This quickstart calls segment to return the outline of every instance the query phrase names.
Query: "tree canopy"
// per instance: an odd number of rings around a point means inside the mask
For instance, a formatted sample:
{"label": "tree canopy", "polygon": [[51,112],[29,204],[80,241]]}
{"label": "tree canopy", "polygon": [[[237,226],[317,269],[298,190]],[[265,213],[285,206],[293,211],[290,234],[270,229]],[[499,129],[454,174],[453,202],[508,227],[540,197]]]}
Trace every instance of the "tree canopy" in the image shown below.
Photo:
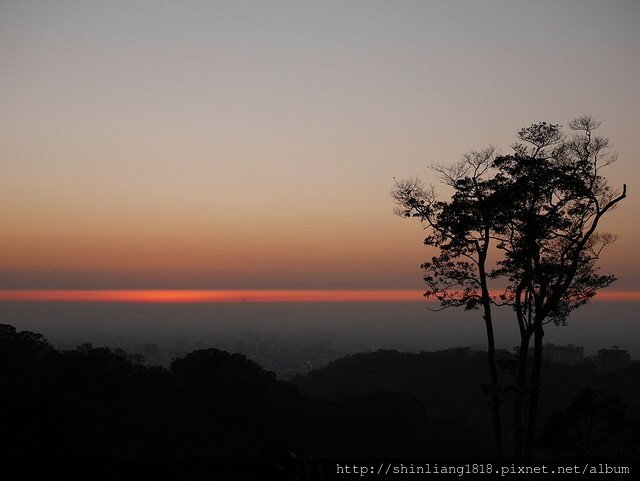
{"label": "tree canopy", "polygon": [[[494,147],[468,153],[458,162],[450,166],[436,164],[431,167],[453,192],[450,200],[439,200],[434,186],[427,187],[418,179],[397,181],[391,195],[398,205],[396,212],[401,216],[418,218],[430,232],[423,243],[438,249],[437,254],[423,264],[427,298],[438,301],[439,308],[462,307],[468,310],[482,308],[487,331],[489,363],[492,374],[492,394],[496,394],[492,307],[506,305],[513,308],[521,336],[515,421],[517,455],[529,456],[536,426],[543,326],[550,323],[564,325],[572,311],[588,302],[598,291],[615,281],[615,276],[601,273],[598,261],[604,248],[616,240],[616,236],[598,231],[601,220],[626,197],[626,184],[619,192],[609,186],[601,171],[616,161],[617,156],[610,148],[609,140],[593,133],[601,124],[587,115],[568,122],[569,133],[565,133],[559,124],[540,122],[519,130],[511,153],[502,154]],[[532,336],[534,340],[533,364],[528,387],[526,381],[529,345]],[[526,427],[524,407],[528,406]],[[494,405],[494,418],[500,411]],[[523,399],[529,391],[528,403]],[[524,444],[517,441],[526,437]]]}

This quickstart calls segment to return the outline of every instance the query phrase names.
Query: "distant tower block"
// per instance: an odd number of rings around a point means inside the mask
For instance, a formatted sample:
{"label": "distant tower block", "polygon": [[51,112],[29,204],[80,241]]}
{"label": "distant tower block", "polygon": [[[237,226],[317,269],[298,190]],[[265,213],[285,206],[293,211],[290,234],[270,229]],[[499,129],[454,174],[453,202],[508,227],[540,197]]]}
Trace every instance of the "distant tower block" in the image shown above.
{"label": "distant tower block", "polygon": [[598,351],[597,360],[598,372],[602,374],[610,372],[614,372],[626,367],[630,366],[631,362],[629,353],[625,350],[619,349],[618,346],[614,346],[610,349],[602,349]]}
{"label": "distant tower block", "polygon": [[571,344],[567,345],[558,345],[550,343],[542,346],[542,359],[547,362],[572,366],[575,367],[584,364],[584,348],[580,346],[575,346]]}

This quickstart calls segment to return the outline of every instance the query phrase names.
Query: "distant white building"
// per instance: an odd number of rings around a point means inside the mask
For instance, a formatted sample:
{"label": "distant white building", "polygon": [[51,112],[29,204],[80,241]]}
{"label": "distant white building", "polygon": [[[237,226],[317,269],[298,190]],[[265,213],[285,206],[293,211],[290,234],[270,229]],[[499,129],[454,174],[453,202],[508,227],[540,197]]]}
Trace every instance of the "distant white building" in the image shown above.
{"label": "distant white building", "polygon": [[614,346],[610,349],[602,349],[598,351],[597,358],[597,364],[598,372],[602,374],[609,372],[614,372],[626,367],[630,366],[631,363],[630,356],[626,350],[619,349],[618,346]]}
{"label": "distant white building", "polygon": [[580,346],[574,346],[573,344],[563,345],[558,345],[551,343],[542,345],[542,360],[547,362],[572,366],[575,367],[584,364],[584,348]]}

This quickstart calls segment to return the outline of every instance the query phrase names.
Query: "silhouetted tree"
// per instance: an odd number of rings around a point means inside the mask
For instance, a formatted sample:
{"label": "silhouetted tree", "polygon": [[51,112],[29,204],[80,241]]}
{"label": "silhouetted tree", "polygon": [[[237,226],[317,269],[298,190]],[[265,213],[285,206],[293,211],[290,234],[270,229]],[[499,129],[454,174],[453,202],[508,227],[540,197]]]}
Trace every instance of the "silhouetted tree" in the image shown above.
{"label": "silhouetted tree", "polygon": [[[493,164],[498,171],[496,188],[502,199],[501,217],[496,220],[496,246],[504,255],[491,275],[495,278],[507,279],[509,283],[504,298],[514,307],[521,337],[515,419],[516,437],[515,455],[531,457],[536,429],[544,326],[549,323],[565,325],[571,312],[591,299],[598,290],[611,284],[616,277],[600,274],[597,262],[604,247],[615,241],[615,236],[597,231],[601,219],[626,197],[626,185],[620,194],[610,189],[600,170],[616,161],[616,154],[609,152],[609,140],[593,135],[600,123],[585,115],[570,122],[569,127],[575,133],[569,137],[563,135],[560,125],[542,122],[518,131],[519,142],[512,146],[513,154],[498,157]],[[529,380],[528,412],[524,415],[529,342],[532,336],[534,340],[533,360]]]}
{"label": "silhouetted tree", "polygon": [[[305,401],[294,386],[275,379],[275,375],[261,367],[241,354],[232,354],[212,348],[194,351],[183,358],[175,359],[170,366],[177,395],[177,407],[174,415],[175,429],[179,432],[184,429],[189,440],[180,449],[189,457],[228,456],[239,456],[250,458],[280,455],[287,452],[295,452],[300,446],[299,434],[305,409]],[[194,432],[193,426],[199,426]]]}
{"label": "silhouetted tree", "polygon": [[[600,274],[597,262],[602,249],[616,239],[614,235],[599,233],[597,229],[601,219],[626,197],[626,185],[619,194],[609,187],[600,170],[616,161],[616,156],[608,151],[610,141],[592,134],[600,124],[587,115],[568,123],[574,136],[565,137],[559,125],[542,122],[520,130],[511,155],[494,156],[493,148],[466,156],[464,160],[450,168],[436,167],[447,184],[455,189],[450,202],[437,201],[432,189],[426,191],[418,181],[397,182],[393,195],[402,208],[400,214],[421,218],[436,233],[425,240],[426,244],[439,248],[440,254],[424,265],[428,289],[425,295],[439,300],[442,307],[463,306],[468,309],[483,305],[490,351],[494,333],[489,329],[491,304],[508,304],[514,309],[521,335],[514,416],[515,456],[531,457],[536,428],[540,383],[540,372],[544,326],[549,323],[566,324],[569,314],[615,280],[613,276]],[[507,288],[498,296],[492,296],[487,287],[487,277]],[[486,261],[489,250],[498,258],[496,267],[488,271]],[[534,337],[533,361],[530,374],[528,370],[529,342]],[[492,382],[492,392],[498,393]]]}
{"label": "silhouetted tree", "polygon": [[391,194],[398,205],[396,212],[400,217],[417,217],[430,232],[424,243],[439,249],[439,253],[421,266],[427,272],[423,279],[427,285],[425,297],[439,301],[440,308],[463,307],[466,311],[482,307],[487,339],[487,358],[490,375],[491,406],[496,452],[499,457],[503,457],[503,449],[498,378],[495,355],[495,344],[492,317],[492,305],[501,301],[490,293],[488,282],[490,275],[487,264],[492,238],[494,219],[502,206],[496,202],[493,162],[495,157],[495,149],[491,147],[483,150],[470,152],[459,162],[450,167],[436,165],[432,167],[439,175],[442,181],[454,191],[450,201],[439,201],[434,187],[426,188],[419,179],[397,181]]}
{"label": "silhouetted tree", "polygon": [[556,411],[548,418],[545,426],[540,435],[541,446],[550,453],[560,457],[584,458],[603,457],[635,457],[639,456],[640,425],[628,416],[628,407],[616,397],[606,395],[601,391],[590,388],[584,388],[582,392],[574,398],[570,406],[565,410]]}

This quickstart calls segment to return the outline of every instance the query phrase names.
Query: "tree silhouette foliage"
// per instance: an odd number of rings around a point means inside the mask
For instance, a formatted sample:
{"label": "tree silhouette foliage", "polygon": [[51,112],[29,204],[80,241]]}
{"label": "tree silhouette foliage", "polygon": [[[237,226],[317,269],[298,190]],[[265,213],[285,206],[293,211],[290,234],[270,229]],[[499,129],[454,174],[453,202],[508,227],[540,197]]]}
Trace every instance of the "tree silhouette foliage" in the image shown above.
{"label": "tree silhouette foliage", "polygon": [[567,409],[556,411],[549,416],[540,435],[542,448],[553,455],[589,460],[595,457],[628,458],[637,457],[640,450],[640,424],[629,416],[629,408],[616,397],[606,394],[602,391],[588,387],[575,397]]}
{"label": "tree silhouette foliage", "polygon": [[[434,187],[427,188],[417,179],[397,182],[392,194],[398,205],[397,214],[419,218],[431,232],[424,243],[438,249],[438,254],[421,266],[425,269],[426,297],[439,301],[440,308],[461,307],[468,309],[483,308],[490,353],[494,350],[491,311],[494,306],[509,305],[514,311],[521,338],[519,353],[514,420],[514,454],[518,457],[531,457],[536,428],[540,382],[540,371],[544,326],[550,323],[565,325],[571,312],[591,299],[599,289],[606,287],[616,280],[613,276],[601,273],[597,262],[603,249],[615,240],[615,235],[598,232],[601,219],[626,197],[626,185],[620,193],[612,189],[602,175],[602,169],[614,163],[617,155],[609,150],[609,141],[593,133],[601,124],[587,115],[569,122],[570,135],[564,134],[560,125],[543,122],[521,129],[510,154],[501,155],[493,147],[468,154],[459,162],[449,167],[438,165],[433,167],[444,183],[454,191],[451,199],[445,202],[437,198]],[[495,380],[492,385],[494,419],[499,412],[495,399],[499,391]],[[529,360],[529,344],[534,338],[533,361]],[[494,421],[495,439],[500,440],[499,423]],[[490,355],[489,362],[493,378],[495,363]],[[491,267],[487,267],[488,255],[496,260]],[[488,288],[489,280],[496,287],[493,291]]]}
{"label": "tree silhouette foliage", "polygon": [[444,183],[455,191],[449,201],[438,200],[434,186],[426,188],[418,178],[396,182],[392,195],[398,206],[395,213],[404,217],[418,217],[431,232],[424,241],[426,245],[438,248],[438,254],[421,266],[426,272],[424,279],[427,286],[425,298],[438,300],[440,308],[463,307],[466,311],[482,307],[488,343],[487,357],[490,375],[491,406],[496,453],[501,458],[503,454],[503,447],[498,379],[495,355],[495,345],[492,316],[492,304],[496,304],[496,298],[490,293],[488,284],[490,275],[487,264],[492,238],[492,227],[500,206],[497,202],[492,174],[495,149],[491,147],[483,150],[470,152],[459,162],[450,167],[439,165],[432,166]]}

